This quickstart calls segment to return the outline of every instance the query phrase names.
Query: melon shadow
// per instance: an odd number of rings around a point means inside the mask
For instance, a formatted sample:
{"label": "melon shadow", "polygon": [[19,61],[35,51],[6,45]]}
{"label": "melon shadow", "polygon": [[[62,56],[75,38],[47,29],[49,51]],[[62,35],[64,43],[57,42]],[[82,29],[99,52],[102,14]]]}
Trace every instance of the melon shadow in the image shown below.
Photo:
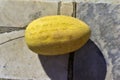
{"label": "melon shadow", "polygon": [[[70,80],[105,80],[106,73],[107,69],[106,66],[106,62],[102,53],[99,49],[94,43],[92,40],[88,40],[88,41],[83,47],[78,50],[74,52],[74,56],[71,57],[74,57],[73,64],[73,70],[72,68],[73,75],[70,75],[74,77]],[[69,58],[70,57],[69,54],[65,54],[65,55],[52,56],[48,56],[38,55],[38,57],[40,61],[41,65],[42,63],[43,68],[48,76],[51,80],[68,80],[68,78]]]}

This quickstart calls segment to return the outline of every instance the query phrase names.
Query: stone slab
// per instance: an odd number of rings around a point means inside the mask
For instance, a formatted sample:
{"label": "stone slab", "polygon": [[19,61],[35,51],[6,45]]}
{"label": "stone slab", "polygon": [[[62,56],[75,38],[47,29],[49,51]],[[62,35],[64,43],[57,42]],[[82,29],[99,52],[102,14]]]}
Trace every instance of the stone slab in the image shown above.
{"label": "stone slab", "polygon": [[28,1],[22,0],[1,0],[0,3],[0,26],[5,26],[10,27],[8,26],[15,27],[23,27],[27,25],[28,25],[29,22],[37,18],[48,15],[57,15],[58,7],[58,2],[45,2],[37,0],[33,1],[35,0],[26,0]]}
{"label": "stone slab", "polygon": [[60,14],[63,15],[72,16],[73,14],[73,7],[74,7],[72,2],[61,2],[60,10]]}
{"label": "stone slab", "polygon": [[75,2],[75,0],[61,0],[61,2],[69,3],[70,2]]}
{"label": "stone slab", "polygon": [[77,18],[78,18],[86,22],[90,27],[92,31],[92,35],[91,38],[99,48],[102,52],[106,60],[107,66],[107,71],[106,80],[119,80],[120,78],[120,68],[119,70],[120,65],[119,60],[120,62],[120,4],[113,4],[99,3],[93,4],[95,3],[77,3],[77,9],[76,14]]}
{"label": "stone slab", "polygon": [[87,3],[89,2],[90,3],[102,3],[115,4],[120,4],[120,0],[74,0],[78,3],[80,2]]}
{"label": "stone slab", "polygon": [[14,32],[0,34],[0,78],[14,79],[27,80],[31,79],[32,80],[67,80],[68,60],[69,55],[53,56],[46,56],[38,55],[30,50],[28,48],[24,40],[24,30],[19,30],[21,31],[12,31]]}
{"label": "stone slab", "polygon": [[[85,2],[98,3],[104,3],[115,4],[119,4],[120,2],[120,0],[37,0],[35,1],[39,1],[52,2],[60,2],[58,1],[67,2],[78,2],[76,3],[82,2],[87,3]],[[29,1],[30,0],[28,0],[28,1]]]}

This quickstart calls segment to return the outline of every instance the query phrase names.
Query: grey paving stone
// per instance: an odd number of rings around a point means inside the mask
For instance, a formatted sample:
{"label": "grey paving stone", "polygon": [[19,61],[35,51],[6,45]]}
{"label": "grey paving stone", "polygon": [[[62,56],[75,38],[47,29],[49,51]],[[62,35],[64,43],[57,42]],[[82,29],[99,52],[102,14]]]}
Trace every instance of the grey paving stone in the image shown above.
{"label": "grey paving stone", "polygon": [[33,1],[35,0],[27,0],[29,1],[23,0],[1,0],[0,3],[0,26],[5,26],[3,27],[7,26],[10,27],[8,26],[15,27],[23,27],[27,25],[28,23],[37,18],[48,15],[57,15],[58,7],[58,2],[46,2],[37,0]]}
{"label": "grey paving stone", "polygon": [[107,66],[107,73],[106,80],[119,80],[120,74],[120,68],[119,70],[120,65],[119,60],[120,62],[120,4],[113,4],[97,3],[98,4],[90,3],[77,3],[77,9],[76,13],[77,17],[78,18],[84,21],[91,27],[92,33],[91,39],[92,39],[102,52],[106,60]]}
{"label": "grey paving stone", "polygon": [[27,80],[60,80],[67,80],[68,61],[69,55],[53,56],[46,56],[38,55],[30,50],[27,46],[24,39],[24,30],[20,30],[22,31],[12,31],[14,32],[0,34],[0,78],[14,79]]}
{"label": "grey paving stone", "polygon": [[86,2],[95,3],[102,3],[115,4],[120,4],[120,0],[74,0],[79,3],[80,2],[81,2],[88,3]]}
{"label": "grey paving stone", "polygon": [[73,7],[74,7],[72,2],[61,2],[60,10],[60,14],[63,15],[72,16],[73,14]]}

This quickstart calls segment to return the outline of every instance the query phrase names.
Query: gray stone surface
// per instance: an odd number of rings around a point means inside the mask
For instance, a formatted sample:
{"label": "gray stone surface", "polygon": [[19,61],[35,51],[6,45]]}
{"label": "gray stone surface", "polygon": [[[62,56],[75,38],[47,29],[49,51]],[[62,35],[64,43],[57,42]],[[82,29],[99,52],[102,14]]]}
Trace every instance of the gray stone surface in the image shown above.
{"label": "gray stone surface", "polygon": [[29,22],[39,17],[45,16],[48,15],[56,15],[58,10],[58,2],[46,2],[37,0],[33,1],[35,0],[30,0],[26,1],[22,0],[16,1],[18,0],[1,0],[0,3],[0,26],[5,26],[3,27],[7,26],[10,27],[8,26],[15,27],[22,27],[26,26]]}
{"label": "gray stone surface", "polygon": [[35,1],[39,1],[52,2],[57,2],[61,1],[64,2],[75,2],[73,1],[80,2],[85,2],[83,3],[87,2],[98,3],[105,3],[116,4],[120,3],[120,0],[37,0]]}
{"label": "gray stone surface", "polygon": [[104,3],[115,4],[119,4],[120,2],[120,0],[74,0],[79,3],[80,2],[84,2],[85,4],[85,2],[98,3]]}
{"label": "gray stone surface", "polygon": [[91,27],[92,33],[91,39],[93,40],[102,52],[106,60],[107,64],[107,73],[106,80],[119,80],[120,78],[120,68],[119,70],[120,64],[120,4],[110,4],[100,3],[96,4],[90,3],[77,3],[77,9],[76,13],[77,17],[78,18],[84,21]]}
{"label": "gray stone surface", "polygon": [[68,60],[69,55],[53,56],[43,56],[39,55],[39,56],[35,53],[29,50],[27,46],[26,45],[24,38],[24,30],[20,30],[22,31],[12,31],[14,32],[0,34],[0,78],[14,79],[27,80],[31,79],[34,80],[67,80]]}
{"label": "gray stone surface", "polygon": [[73,15],[73,7],[74,7],[72,2],[61,2],[60,11],[60,15],[64,15],[71,16]]}

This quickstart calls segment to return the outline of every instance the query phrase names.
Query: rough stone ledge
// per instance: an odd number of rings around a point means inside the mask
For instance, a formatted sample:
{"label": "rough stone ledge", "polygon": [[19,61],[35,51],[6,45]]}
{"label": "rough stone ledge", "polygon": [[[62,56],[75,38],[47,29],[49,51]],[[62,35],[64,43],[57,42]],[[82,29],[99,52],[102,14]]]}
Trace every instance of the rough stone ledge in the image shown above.
{"label": "rough stone ledge", "polygon": [[77,3],[77,6],[76,17],[84,21],[91,27],[92,33],[91,39],[94,41],[102,52],[106,60],[107,64],[107,70],[108,68],[107,73],[106,80],[119,80],[120,78],[120,69],[117,67],[120,67],[119,60],[120,62],[120,42],[119,44],[120,40],[120,4],[115,4],[99,3],[95,3],[97,4],[91,3]]}

